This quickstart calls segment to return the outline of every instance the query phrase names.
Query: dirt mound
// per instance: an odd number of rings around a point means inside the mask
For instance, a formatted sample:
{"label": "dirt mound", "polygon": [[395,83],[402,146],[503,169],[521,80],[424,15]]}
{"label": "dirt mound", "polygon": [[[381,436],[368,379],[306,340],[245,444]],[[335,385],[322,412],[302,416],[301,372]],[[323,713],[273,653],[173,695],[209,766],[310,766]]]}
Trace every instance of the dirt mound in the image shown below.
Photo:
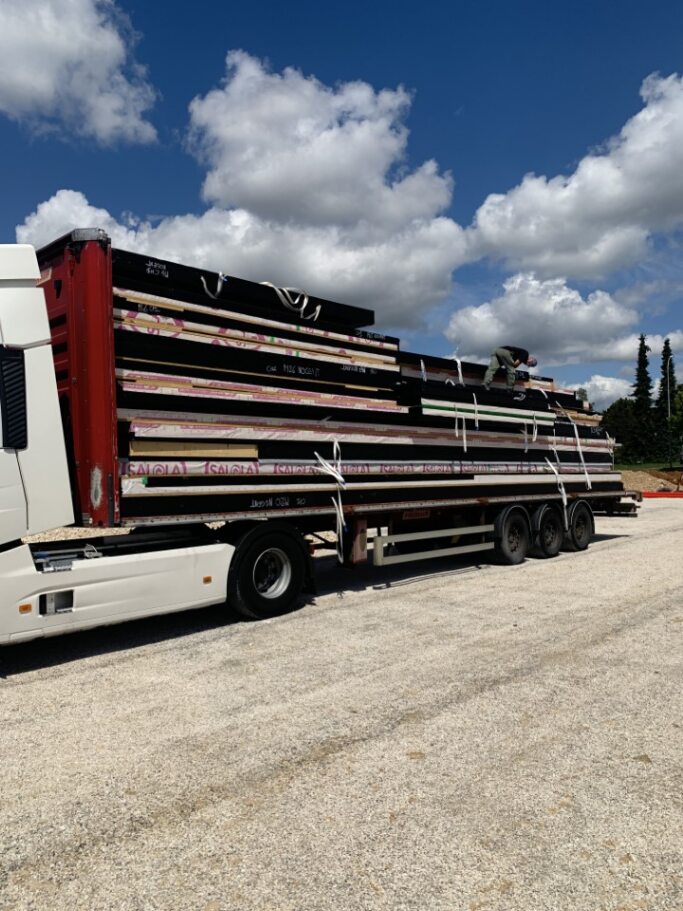
{"label": "dirt mound", "polygon": [[625,488],[630,490],[647,491],[653,491],[676,490],[680,476],[680,472],[669,473],[656,470],[625,470],[621,472]]}

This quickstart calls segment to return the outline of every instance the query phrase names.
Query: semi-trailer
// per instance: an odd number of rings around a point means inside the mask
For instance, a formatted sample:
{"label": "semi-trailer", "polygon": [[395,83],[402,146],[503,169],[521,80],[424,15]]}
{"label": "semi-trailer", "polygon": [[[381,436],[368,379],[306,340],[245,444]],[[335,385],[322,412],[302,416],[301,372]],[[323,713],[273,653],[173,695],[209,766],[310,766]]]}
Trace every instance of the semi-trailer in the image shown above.
{"label": "semi-trailer", "polygon": [[[613,443],[573,392],[557,388],[552,380],[520,374],[515,399],[502,388],[484,391],[480,366],[402,352],[398,339],[371,330],[373,311],[312,297],[299,290],[250,281],[116,249],[102,230],[76,230],[37,251],[26,245],[0,245],[0,643],[10,643],[162,613],[224,603],[249,618],[269,617],[293,607],[303,591],[314,592],[314,548],[335,540],[340,560],[352,565],[371,557],[376,565],[486,551],[506,563],[588,547],[595,512],[633,508],[612,460]],[[24,543],[27,537],[74,525],[103,529],[99,537],[52,536],[48,542]],[[129,534],[106,534],[114,527],[127,527]]]}

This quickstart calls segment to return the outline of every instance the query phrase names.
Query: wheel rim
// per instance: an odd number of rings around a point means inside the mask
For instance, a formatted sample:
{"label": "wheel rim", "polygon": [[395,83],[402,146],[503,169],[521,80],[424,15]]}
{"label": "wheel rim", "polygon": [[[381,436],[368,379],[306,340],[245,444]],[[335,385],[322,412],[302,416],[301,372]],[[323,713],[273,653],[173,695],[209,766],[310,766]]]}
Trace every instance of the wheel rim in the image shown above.
{"label": "wheel rim", "polygon": [[517,553],[523,546],[523,533],[519,522],[515,522],[510,524],[507,537],[508,548],[511,553]]}
{"label": "wheel rim", "polygon": [[292,576],[292,567],[290,558],[282,549],[273,547],[263,551],[254,563],[252,578],[255,591],[262,597],[268,599],[276,599],[286,592],[291,582]]}
{"label": "wheel rim", "polygon": [[554,519],[550,518],[543,524],[541,531],[541,541],[544,551],[551,551],[557,546],[559,538],[559,527],[557,522]]}

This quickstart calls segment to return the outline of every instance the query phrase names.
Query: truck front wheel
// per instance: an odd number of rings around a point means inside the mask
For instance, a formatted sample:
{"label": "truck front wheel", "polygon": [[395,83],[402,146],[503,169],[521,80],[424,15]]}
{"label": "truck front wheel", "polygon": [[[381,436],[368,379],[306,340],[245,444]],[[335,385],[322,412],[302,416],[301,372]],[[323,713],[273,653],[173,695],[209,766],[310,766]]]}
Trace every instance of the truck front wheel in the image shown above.
{"label": "truck front wheel", "polygon": [[293,607],[302,591],[306,574],[306,554],[303,539],[284,530],[270,530],[257,526],[246,533],[237,544],[228,575],[228,603],[247,619],[265,619],[284,613]]}

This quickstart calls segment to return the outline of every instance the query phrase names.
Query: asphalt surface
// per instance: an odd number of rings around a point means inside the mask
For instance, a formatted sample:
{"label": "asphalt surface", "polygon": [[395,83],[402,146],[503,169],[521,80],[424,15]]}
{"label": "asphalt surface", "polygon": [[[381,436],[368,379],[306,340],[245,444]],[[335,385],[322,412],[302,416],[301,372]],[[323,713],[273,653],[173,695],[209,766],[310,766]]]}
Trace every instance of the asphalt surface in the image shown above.
{"label": "asphalt surface", "polygon": [[324,909],[418,909],[422,911],[631,911],[683,909],[683,501],[648,501],[637,518],[598,519],[598,536],[587,552],[512,568],[440,561],[397,570],[327,570],[320,577],[323,594],[294,614],[261,624],[227,623],[219,610],[209,609],[0,650],[0,910],[318,911]]}

